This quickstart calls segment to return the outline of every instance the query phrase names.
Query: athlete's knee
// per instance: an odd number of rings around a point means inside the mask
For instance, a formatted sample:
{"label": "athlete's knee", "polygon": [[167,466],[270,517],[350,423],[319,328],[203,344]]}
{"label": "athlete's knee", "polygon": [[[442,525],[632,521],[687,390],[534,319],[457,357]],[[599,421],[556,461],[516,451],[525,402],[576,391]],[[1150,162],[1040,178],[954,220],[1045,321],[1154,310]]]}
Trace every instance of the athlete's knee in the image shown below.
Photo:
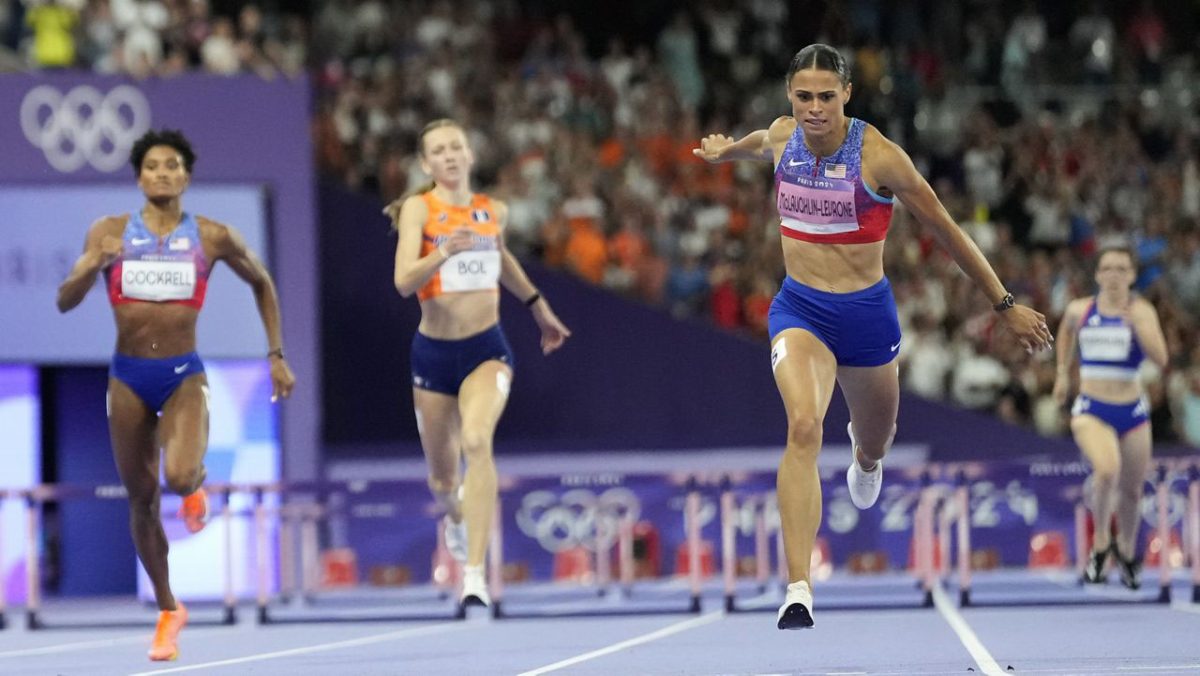
{"label": "athlete's knee", "polygon": [[443,477],[431,473],[427,479],[427,484],[431,492],[436,496],[444,496],[452,494],[456,490],[458,483],[458,478],[452,475]]}
{"label": "athlete's knee", "polygon": [[201,466],[190,467],[168,466],[165,472],[165,480],[170,491],[179,495],[186,496],[195,491],[200,485],[204,475]]}
{"label": "athlete's knee", "polygon": [[1119,467],[1117,463],[1105,462],[1099,462],[1093,464],[1093,474],[1092,479],[1094,483],[1108,487],[1113,486],[1118,478],[1119,471]]}
{"label": "athlete's knee", "polygon": [[477,460],[490,459],[492,452],[492,437],[489,431],[464,427],[461,436],[461,443],[462,451],[468,463]]}
{"label": "athlete's knee", "polygon": [[795,451],[815,455],[821,446],[823,434],[823,420],[811,414],[790,414],[788,418],[788,451]]}
{"label": "athlete's knee", "polygon": [[159,518],[160,513],[161,495],[156,486],[154,488],[141,490],[133,489],[128,489],[128,505],[131,516],[155,519]]}

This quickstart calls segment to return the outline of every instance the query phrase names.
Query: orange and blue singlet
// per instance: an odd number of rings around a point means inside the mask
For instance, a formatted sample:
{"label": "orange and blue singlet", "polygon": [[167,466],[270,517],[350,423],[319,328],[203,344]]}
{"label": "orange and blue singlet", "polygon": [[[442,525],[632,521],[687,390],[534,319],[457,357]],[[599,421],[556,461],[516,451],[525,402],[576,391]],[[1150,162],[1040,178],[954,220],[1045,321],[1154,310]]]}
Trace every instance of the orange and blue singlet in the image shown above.
{"label": "orange and blue singlet", "polygon": [[428,209],[428,216],[423,226],[420,256],[424,257],[433,251],[457,230],[465,228],[471,231],[474,244],[472,249],[458,253],[442,264],[439,269],[417,293],[421,301],[447,293],[487,290],[497,291],[500,272],[500,227],[492,200],[484,194],[473,194],[469,204],[462,206],[449,204],[437,198],[432,190],[421,195]]}

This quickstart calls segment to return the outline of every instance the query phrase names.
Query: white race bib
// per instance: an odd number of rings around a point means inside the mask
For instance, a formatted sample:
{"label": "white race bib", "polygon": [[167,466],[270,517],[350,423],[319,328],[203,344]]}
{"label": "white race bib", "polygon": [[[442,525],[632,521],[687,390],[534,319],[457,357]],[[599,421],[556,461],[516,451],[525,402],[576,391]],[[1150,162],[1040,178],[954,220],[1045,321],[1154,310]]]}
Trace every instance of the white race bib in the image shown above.
{"label": "white race bib", "polygon": [[499,250],[488,251],[467,251],[456,254],[442,264],[439,271],[442,291],[455,292],[495,289],[500,275],[501,259]]}
{"label": "white race bib", "polygon": [[1132,345],[1132,329],[1128,326],[1085,326],[1079,332],[1079,341],[1081,358],[1088,361],[1117,362],[1128,359]]}
{"label": "white race bib", "polygon": [[122,263],[121,282],[121,292],[124,297],[138,300],[155,301],[184,300],[192,298],[195,290],[196,278],[195,264],[190,261],[157,261],[127,260]]}

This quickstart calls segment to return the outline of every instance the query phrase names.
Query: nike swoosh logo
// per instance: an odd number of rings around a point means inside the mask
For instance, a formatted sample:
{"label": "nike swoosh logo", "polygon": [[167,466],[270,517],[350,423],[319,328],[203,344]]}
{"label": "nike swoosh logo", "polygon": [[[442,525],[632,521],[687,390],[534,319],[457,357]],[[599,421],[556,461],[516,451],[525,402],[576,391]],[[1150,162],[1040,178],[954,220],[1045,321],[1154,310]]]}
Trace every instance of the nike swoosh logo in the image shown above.
{"label": "nike swoosh logo", "polygon": [[893,352],[897,351],[901,343],[899,342],[894,345],[890,346],[890,351],[894,351]]}
{"label": "nike swoosh logo", "polygon": [[788,166],[798,166],[803,165],[809,163],[806,161],[801,161],[789,160],[788,162]]}
{"label": "nike swoosh logo", "polygon": [[135,246],[140,246],[154,241],[150,238],[131,238],[131,244]]}
{"label": "nike swoosh logo", "polygon": [[186,363],[181,365],[173,368],[176,374],[181,374],[189,368],[189,364]]}

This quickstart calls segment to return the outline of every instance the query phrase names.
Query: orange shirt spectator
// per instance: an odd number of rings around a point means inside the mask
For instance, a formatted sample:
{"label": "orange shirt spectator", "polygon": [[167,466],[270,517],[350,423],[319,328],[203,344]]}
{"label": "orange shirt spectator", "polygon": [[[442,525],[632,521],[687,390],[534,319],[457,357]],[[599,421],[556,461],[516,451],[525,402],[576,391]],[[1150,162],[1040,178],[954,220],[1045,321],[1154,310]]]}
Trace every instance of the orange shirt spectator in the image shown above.
{"label": "orange shirt spectator", "polygon": [[640,222],[633,216],[627,216],[623,219],[621,228],[609,241],[610,258],[615,264],[623,269],[632,271],[637,268],[642,258],[649,253],[649,245],[643,233]]}
{"label": "orange shirt spectator", "polygon": [[605,270],[608,261],[606,240],[596,227],[581,222],[572,226],[565,252],[565,260],[568,267],[581,277],[595,284],[600,284],[603,280]]}
{"label": "orange shirt spectator", "polygon": [[560,212],[543,222],[541,229],[541,240],[543,248],[542,256],[545,263],[552,267],[563,267],[566,263],[566,254],[567,246],[571,233],[566,221]]}

